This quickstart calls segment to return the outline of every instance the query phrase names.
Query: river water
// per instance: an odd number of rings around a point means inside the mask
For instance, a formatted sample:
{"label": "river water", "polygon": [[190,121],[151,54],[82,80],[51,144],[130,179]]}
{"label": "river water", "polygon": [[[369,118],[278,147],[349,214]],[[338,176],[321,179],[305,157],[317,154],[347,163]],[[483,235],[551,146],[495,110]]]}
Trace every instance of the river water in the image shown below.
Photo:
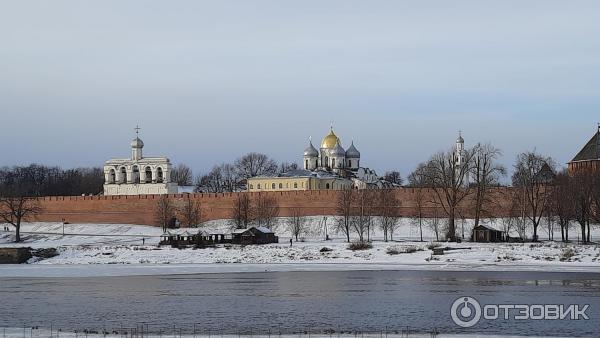
{"label": "river water", "polygon": [[[71,330],[134,327],[146,322],[145,329],[154,332],[182,329],[190,333],[194,325],[199,332],[250,333],[290,333],[308,330],[315,332],[350,330],[373,332],[386,329],[390,331],[404,329],[426,332],[434,329],[446,333],[477,333],[552,336],[600,336],[600,274],[586,273],[496,272],[406,271],[346,271],[320,272],[277,272],[111,277],[41,278],[0,278],[0,327],[51,327]],[[577,321],[516,320],[482,320],[472,328],[461,328],[453,323],[450,314],[451,303],[460,296],[470,296],[485,304],[590,304],[587,313],[590,319]]]}

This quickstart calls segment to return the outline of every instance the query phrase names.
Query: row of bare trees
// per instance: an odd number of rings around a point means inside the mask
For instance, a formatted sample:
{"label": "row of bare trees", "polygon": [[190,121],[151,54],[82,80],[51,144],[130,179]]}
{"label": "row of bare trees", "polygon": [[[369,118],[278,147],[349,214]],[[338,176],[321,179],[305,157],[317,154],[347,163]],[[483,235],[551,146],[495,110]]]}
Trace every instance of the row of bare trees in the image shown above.
{"label": "row of bare trees", "polygon": [[27,166],[22,166],[4,167],[0,168],[0,195],[4,196],[8,194],[30,196],[76,196],[84,194],[87,195],[91,194],[94,195],[101,193],[104,180],[104,175],[101,168],[85,168],[63,169],[59,167],[52,167],[36,164],[32,164]]}
{"label": "row of bare trees", "polygon": [[235,228],[240,229],[244,229],[251,225],[263,226],[273,230],[277,224],[277,218],[279,214],[279,205],[277,201],[274,197],[267,194],[262,194],[252,195],[248,193],[238,193],[233,202],[231,218]]}
{"label": "row of bare trees", "polygon": [[157,200],[154,212],[155,220],[156,224],[161,227],[164,231],[173,226],[176,219],[180,219],[182,224],[187,227],[196,227],[202,223],[202,215],[201,202],[197,200],[188,198],[184,200],[178,206],[174,200],[167,195],[163,195]]}
{"label": "row of bare trees", "polygon": [[[456,219],[462,218],[461,209],[465,209],[465,204],[469,203],[474,213],[475,225],[479,224],[481,218],[486,215],[494,202],[490,197],[490,188],[500,184],[500,180],[506,173],[506,169],[497,162],[502,152],[490,144],[478,144],[470,149],[463,149],[459,155],[454,149],[434,154],[428,161],[417,166],[416,170],[408,176],[409,187],[430,188],[433,193],[433,198],[426,196],[421,189],[416,191],[414,202],[422,240],[422,233],[425,205],[433,205],[443,213],[447,219],[445,239],[453,241],[457,239]],[[436,224],[436,236],[439,230]]]}
{"label": "row of bare trees", "polygon": [[195,184],[197,192],[203,192],[216,193],[242,191],[244,183],[248,178],[265,175],[271,175],[280,172],[286,172],[290,170],[299,169],[296,163],[281,162],[278,166],[277,162],[266,155],[261,153],[251,152],[239,158],[232,163],[223,163],[219,165],[215,165],[209,172],[196,178]]}
{"label": "row of bare trees", "polygon": [[383,232],[385,241],[393,240],[393,235],[398,225],[398,221],[401,216],[400,208],[401,206],[393,190],[387,189],[369,190],[371,189],[358,190],[354,189],[340,190],[336,205],[337,217],[335,226],[337,231],[343,233],[349,243],[352,232],[356,234],[361,242],[370,240],[370,235],[377,225]]}
{"label": "row of bare trees", "polygon": [[[431,195],[425,194],[423,190],[416,190],[413,201],[416,213],[415,220],[422,232],[427,208],[433,208],[442,212],[446,219],[445,240],[456,240],[457,236],[456,220],[463,218],[465,209],[474,219],[474,226],[478,226],[482,218],[490,218],[500,211],[507,216],[502,222],[506,231],[515,230],[522,239],[526,239],[526,230],[530,224],[533,231],[532,239],[536,241],[539,237],[539,229],[544,219],[548,221],[548,238],[553,239],[552,223],[554,218],[559,222],[563,240],[568,240],[568,229],[571,222],[579,222],[583,241],[590,241],[590,222],[600,220],[595,214],[600,214],[600,181],[596,172],[583,172],[572,175],[563,172],[556,175],[556,165],[553,159],[533,151],[521,153],[517,156],[512,177],[512,189],[503,196],[491,196],[492,188],[499,186],[501,180],[506,174],[506,169],[497,162],[502,152],[490,144],[477,144],[474,148],[463,150],[461,162],[457,158],[457,153],[453,149],[435,154],[426,162],[421,164],[408,177],[408,184],[413,187],[430,188]],[[440,228],[432,226],[437,235]]]}
{"label": "row of bare trees", "polygon": [[580,232],[580,240],[585,243],[591,242],[591,223],[596,223],[600,222],[600,177],[596,171],[583,171],[575,172],[570,175],[565,171],[561,171],[556,177],[553,183],[545,193],[548,197],[547,204],[547,214],[551,217],[555,217],[561,231],[561,239],[564,241],[569,241],[569,229],[573,223],[579,226]]}

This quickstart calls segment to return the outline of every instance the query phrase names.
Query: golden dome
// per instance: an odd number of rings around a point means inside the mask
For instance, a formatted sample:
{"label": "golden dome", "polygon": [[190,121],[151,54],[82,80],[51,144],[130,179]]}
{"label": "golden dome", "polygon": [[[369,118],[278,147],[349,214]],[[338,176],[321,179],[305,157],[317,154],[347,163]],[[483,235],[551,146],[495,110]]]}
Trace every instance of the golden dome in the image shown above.
{"label": "golden dome", "polygon": [[335,147],[338,142],[342,143],[341,142],[340,140],[335,133],[334,133],[332,128],[330,128],[330,130],[329,134],[324,137],[321,144],[321,148],[332,149]]}

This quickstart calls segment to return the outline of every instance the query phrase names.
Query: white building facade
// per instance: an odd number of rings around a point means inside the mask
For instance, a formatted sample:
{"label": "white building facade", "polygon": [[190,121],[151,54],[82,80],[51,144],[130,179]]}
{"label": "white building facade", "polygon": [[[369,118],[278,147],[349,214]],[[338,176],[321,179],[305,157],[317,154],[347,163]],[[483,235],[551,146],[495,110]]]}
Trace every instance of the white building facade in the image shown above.
{"label": "white building facade", "polygon": [[144,157],[142,152],[144,144],[140,138],[136,136],[131,143],[131,158],[123,159],[111,159],[105,162],[104,169],[105,180],[104,187],[104,195],[133,195],[156,194],[174,194],[178,193],[178,188],[177,184],[170,181],[170,177],[172,166],[169,159],[165,157]]}
{"label": "white building facade", "polygon": [[[464,165],[469,165],[466,162],[466,154],[464,142],[465,142],[462,136],[462,132],[459,131],[459,135],[456,141],[454,153],[454,157],[456,164],[456,170],[457,176],[461,172]],[[468,186],[470,177],[469,176],[469,170],[464,171],[463,185]]]}

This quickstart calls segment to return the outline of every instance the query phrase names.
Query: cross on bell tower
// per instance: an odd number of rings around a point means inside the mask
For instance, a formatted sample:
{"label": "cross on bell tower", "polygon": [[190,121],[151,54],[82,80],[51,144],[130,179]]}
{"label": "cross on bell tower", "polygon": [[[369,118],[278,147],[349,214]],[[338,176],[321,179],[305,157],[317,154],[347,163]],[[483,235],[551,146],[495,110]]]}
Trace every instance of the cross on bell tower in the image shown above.
{"label": "cross on bell tower", "polygon": [[142,141],[139,137],[139,130],[141,129],[137,124],[134,129],[136,133],[136,137],[133,140],[131,144],[132,152],[132,160],[140,160],[142,157],[142,149],[144,145]]}

